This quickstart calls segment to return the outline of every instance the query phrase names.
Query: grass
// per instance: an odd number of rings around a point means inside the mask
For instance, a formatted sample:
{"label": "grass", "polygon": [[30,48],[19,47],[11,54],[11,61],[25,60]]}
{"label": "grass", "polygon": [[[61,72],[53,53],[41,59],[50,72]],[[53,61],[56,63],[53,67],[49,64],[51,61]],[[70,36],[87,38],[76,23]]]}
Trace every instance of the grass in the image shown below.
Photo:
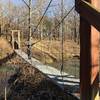
{"label": "grass", "polygon": [[[73,59],[75,60],[71,59],[70,60],[64,61],[63,67],[63,71],[69,74],[70,75],[72,75],[76,77],[77,78],[79,78],[79,73],[80,67],[79,60],[75,59],[77,60]],[[61,70],[61,64],[62,66],[61,62],[62,61],[58,62],[54,62],[49,64],[46,64],[54,67],[59,70]]]}
{"label": "grass", "polygon": [[0,66],[0,72],[11,72],[15,71],[15,68],[10,67],[6,66]]}

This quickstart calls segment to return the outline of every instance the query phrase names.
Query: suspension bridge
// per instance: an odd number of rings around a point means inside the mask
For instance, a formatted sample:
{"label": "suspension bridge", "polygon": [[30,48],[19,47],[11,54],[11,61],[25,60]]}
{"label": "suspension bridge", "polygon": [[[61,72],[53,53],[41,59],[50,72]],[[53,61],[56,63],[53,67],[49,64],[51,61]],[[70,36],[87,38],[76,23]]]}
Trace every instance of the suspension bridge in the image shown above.
{"label": "suspension bridge", "polygon": [[[98,63],[99,57],[99,47],[93,46],[95,45],[99,46],[99,38],[97,37],[100,37],[100,22],[97,21],[100,20],[100,9],[98,5],[100,2],[96,0],[77,0],[75,1],[75,5],[64,15],[63,9],[63,0],[62,0],[61,5],[61,21],[58,21],[58,23],[52,30],[49,34],[41,39],[38,40],[33,43],[32,42],[32,38],[34,34],[37,30],[46,14],[53,0],[50,0],[50,1],[45,10],[42,17],[41,17],[34,30],[32,32],[31,27],[31,0],[29,0],[29,4],[24,0],[22,0],[26,5],[28,7],[29,11],[28,18],[29,16],[28,25],[29,23],[28,31],[27,44],[25,44],[26,48],[26,51],[23,51],[21,45],[21,31],[19,30],[12,30],[11,33],[12,40],[11,42],[13,50],[17,53],[16,54],[32,66],[36,69],[37,69],[53,82],[55,84],[61,88],[63,90],[67,92],[71,91],[66,89],[69,87],[72,88],[76,88],[79,92],[79,87],[80,89],[80,96],[77,96],[77,99],[88,100],[99,100],[99,89],[98,76],[99,70],[98,72],[99,65],[99,61]],[[80,14],[80,57],[78,56],[80,59],[80,79],[76,78],[75,76],[70,74],[66,72],[64,72],[64,31],[64,21],[68,16],[74,9]],[[61,51],[60,50],[61,61],[60,70],[57,69],[52,66],[47,65],[33,57],[32,54],[32,46],[35,48],[34,44],[35,45],[46,39],[50,37],[52,32],[59,27],[60,25],[61,27],[61,36],[60,43],[61,43],[60,47]],[[72,93],[70,93],[74,96],[76,94]],[[18,35],[15,37],[14,36],[16,34]],[[15,39],[16,37],[18,38],[16,39]],[[91,76],[90,74],[91,71]]]}
{"label": "suspension bridge", "polygon": [[[50,34],[42,39],[41,41],[41,39],[36,41],[35,43],[31,43],[31,40],[30,39],[31,37],[32,36],[31,31],[30,31],[31,36],[30,36],[29,36],[30,38],[28,38],[28,43],[26,43],[28,47],[27,53],[23,52],[21,49],[21,44],[19,43],[21,43],[20,39],[21,41],[20,37],[21,35],[20,30],[12,30],[12,46],[16,53],[16,54],[22,58],[28,63],[37,69],[41,72],[48,78],[63,90],[65,90],[65,87],[69,87],[74,89],[75,88],[78,92],[79,88],[79,83],[80,83],[79,79],[76,79],[74,75],[71,75],[67,73],[63,72],[63,54],[62,55],[62,64],[61,68],[62,70],[58,70],[52,66],[49,66],[44,64],[38,60],[32,57],[31,52],[32,52],[31,49],[32,44],[33,46],[37,44],[43,40],[44,40],[49,37]],[[64,17],[63,18],[63,14],[62,17],[61,21],[57,24],[53,30],[59,26],[61,25],[64,20],[70,13],[75,7],[74,5]],[[48,5],[47,8],[44,13],[36,27],[33,32],[34,33],[37,29],[41,23],[42,19],[43,21],[44,16],[46,13],[52,1],[53,0],[51,0]],[[61,50],[62,48],[62,54],[63,52],[63,35],[62,37],[62,41],[61,42],[62,46]],[[14,34],[18,34],[17,37],[18,35],[17,39],[15,39]],[[69,91],[71,90],[66,90]],[[30,25],[30,22],[29,23]]]}

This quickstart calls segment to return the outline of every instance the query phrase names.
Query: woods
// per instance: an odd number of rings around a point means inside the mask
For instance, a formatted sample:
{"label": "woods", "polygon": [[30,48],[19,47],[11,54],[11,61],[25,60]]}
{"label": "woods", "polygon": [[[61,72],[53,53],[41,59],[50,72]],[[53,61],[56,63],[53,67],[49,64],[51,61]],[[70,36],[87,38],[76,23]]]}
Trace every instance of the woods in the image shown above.
{"label": "woods", "polygon": [[99,0],[0,0],[0,71],[3,73],[0,73],[0,100],[42,100],[80,100],[78,99],[87,100],[99,100],[100,94],[99,96],[100,81],[99,83],[100,52],[100,22],[98,21],[100,18]]}
{"label": "woods", "polygon": [[[46,8],[47,3],[48,5],[49,0],[39,0],[32,2],[31,9],[31,28],[32,32],[34,32],[32,37],[35,38],[43,38],[48,36],[48,37],[52,39],[56,39],[59,40],[61,36],[61,29],[59,24],[61,20],[61,11],[60,0],[56,3],[52,3],[50,6],[50,7],[45,15],[42,20],[35,32],[34,31]],[[28,9],[24,3],[23,4],[23,1],[21,5],[17,4],[15,4],[12,0],[8,0],[5,4],[4,0],[1,0],[0,3],[1,7],[0,5],[0,34],[6,34],[10,33],[10,30],[15,29],[20,29],[22,31],[23,35],[23,37],[28,35]],[[64,40],[67,39],[74,40],[75,42],[79,42],[79,17],[77,13],[76,13],[74,9],[64,21]],[[67,9],[65,5],[64,6],[64,17],[68,12],[69,10]],[[70,4],[69,6],[68,4],[68,8],[71,8]]]}

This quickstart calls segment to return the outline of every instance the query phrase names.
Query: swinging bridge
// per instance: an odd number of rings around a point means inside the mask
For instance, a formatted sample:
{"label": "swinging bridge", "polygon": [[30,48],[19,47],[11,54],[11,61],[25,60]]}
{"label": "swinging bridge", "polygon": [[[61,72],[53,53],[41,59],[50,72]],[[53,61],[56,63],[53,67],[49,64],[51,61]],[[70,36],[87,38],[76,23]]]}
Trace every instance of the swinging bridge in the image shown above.
{"label": "swinging bridge", "polygon": [[[27,41],[28,41],[26,45],[27,45],[27,50],[25,51],[24,52],[21,48],[21,40],[20,38],[21,34],[20,30],[12,30],[12,47],[18,56],[25,60],[28,63],[37,69],[41,72],[48,78],[62,89],[64,90],[67,89],[66,87],[74,88],[72,87],[79,89],[80,86],[80,96],[81,100],[99,100],[99,78],[99,70],[98,72],[99,66],[99,46],[100,28],[100,21],[99,23],[100,17],[100,6],[99,8],[100,1],[98,0],[75,0],[75,5],[69,10],[65,16],[64,15],[63,9],[64,9],[62,5],[61,21],[58,22],[58,25],[51,30],[54,30],[61,25],[61,33],[62,33],[60,41],[61,45],[60,47],[61,51],[60,53],[61,59],[60,70],[48,65],[46,65],[32,56],[32,45],[35,49],[35,45],[46,39],[52,35],[50,34],[49,33],[46,37],[42,37],[38,40],[33,43],[32,42],[32,37],[35,32],[36,32],[44,17],[52,2],[52,0],[50,0],[50,1],[43,15],[39,21],[39,22],[32,33],[31,28],[31,12],[30,14],[31,9],[30,4],[31,6],[31,0],[29,0],[29,5],[23,0],[26,5],[29,9],[29,32]],[[77,78],[73,75],[67,74],[69,73],[64,72],[64,30],[63,32],[64,26],[64,21],[67,16],[75,9],[80,15],[80,57],[76,55],[74,56],[80,58],[80,79]],[[16,41],[14,35],[14,34],[19,34],[17,35],[18,39]],[[63,0],[61,4],[63,5]],[[41,52],[43,52],[42,49]],[[76,26],[76,21],[75,24]],[[55,58],[57,57],[52,57]]]}

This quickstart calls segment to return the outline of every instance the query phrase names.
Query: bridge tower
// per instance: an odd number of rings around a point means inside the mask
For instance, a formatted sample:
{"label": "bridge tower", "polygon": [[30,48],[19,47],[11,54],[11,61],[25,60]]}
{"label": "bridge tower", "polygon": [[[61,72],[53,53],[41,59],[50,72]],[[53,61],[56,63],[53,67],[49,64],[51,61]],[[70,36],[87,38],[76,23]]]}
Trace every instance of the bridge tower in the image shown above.
{"label": "bridge tower", "polygon": [[11,30],[12,40],[12,45],[13,49],[20,49],[21,48],[21,44],[20,41],[21,43],[20,38],[21,34],[20,30]]}

